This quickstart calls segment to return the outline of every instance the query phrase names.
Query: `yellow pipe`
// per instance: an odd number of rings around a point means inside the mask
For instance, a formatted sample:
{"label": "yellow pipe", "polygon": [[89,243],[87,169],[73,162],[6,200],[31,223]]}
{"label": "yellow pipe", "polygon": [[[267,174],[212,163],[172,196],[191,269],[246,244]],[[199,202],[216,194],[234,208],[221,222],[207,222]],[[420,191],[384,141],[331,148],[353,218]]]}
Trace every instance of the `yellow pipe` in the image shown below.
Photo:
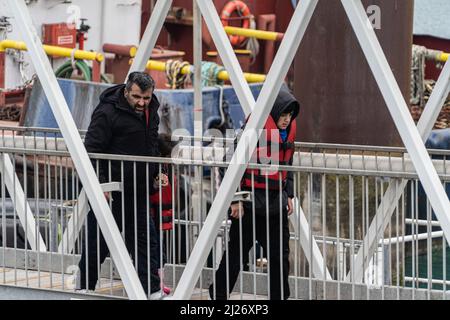
{"label": "yellow pipe", "polygon": [[[266,77],[266,75],[260,74],[248,73],[244,73],[244,76],[247,82],[250,83],[260,83],[265,81]],[[226,81],[231,80],[227,71],[222,71],[218,73],[218,76],[217,76],[219,80]]]}
{"label": "yellow pipe", "polygon": [[281,41],[284,36],[284,34],[276,32],[265,31],[252,29],[240,28],[236,27],[226,26],[225,28],[224,26],[225,32],[229,35],[234,35],[248,37],[253,37],[261,40],[274,41]]}
{"label": "yellow pipe", "polygon": [[[266,78],[266,75],[260,74],[248,73],[244,73],[245,78],[247,82],[252,83],[257,83],[264,82]],[[150,60],[149,61],[146,67],[147,69],[152,70],[164,72],[166,71],[166,63],[158,61]],[[231,79],[230,78],[229,75],[227,71],[222,71],[218,73],[218,79],[223,81],[227,81]],[[191,66],[185,66],[181,71],[182,74],[186,74],[191,73]],[[133,62],[131,58],[130,63]]]}
{"label": "yellow pipe", "polygon": [[445,53],[443,52],[439,54],[437,58],[437,60],[443,62],[447,62],[448,58],[449,60],[450,54],[450,53]]}
{"label": "yellow pipe", "polygon": [[[47,55],[72,58],[72,54],[75,59],[82,60],[94,60],[100,62],[104,61],[104,57],[102,54],[94,52],[78,50],[67,48],[47,45],[43,45],[44,50]],[[0,52],[4,52],[7,49],[11,49],[23,51],[27,51],[26,45],[24,42],[9,40],[0,41]]]}

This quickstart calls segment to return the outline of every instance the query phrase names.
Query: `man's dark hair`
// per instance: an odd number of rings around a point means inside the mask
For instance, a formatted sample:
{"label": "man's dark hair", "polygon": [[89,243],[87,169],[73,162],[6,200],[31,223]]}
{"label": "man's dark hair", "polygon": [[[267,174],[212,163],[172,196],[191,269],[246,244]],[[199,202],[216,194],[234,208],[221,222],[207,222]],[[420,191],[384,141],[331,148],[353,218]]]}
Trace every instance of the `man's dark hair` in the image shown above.
{"label": "man's dark hair", "polygon": [[152,77],[148,74],[144,72],[132,72],[129,76],[127,81],[126,86],[127,91],[130,91],[133,85],[134,84],[135,84],[143,91],[148,91],[146,90],[151,89],[153,90],[155,86],[155,83]]}

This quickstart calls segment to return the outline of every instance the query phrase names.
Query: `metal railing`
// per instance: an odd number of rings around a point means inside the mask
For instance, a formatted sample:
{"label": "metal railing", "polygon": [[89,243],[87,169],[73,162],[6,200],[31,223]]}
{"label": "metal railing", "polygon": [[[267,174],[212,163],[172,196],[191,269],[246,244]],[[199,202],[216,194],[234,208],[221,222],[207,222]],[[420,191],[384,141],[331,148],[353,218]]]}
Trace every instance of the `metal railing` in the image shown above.
{"label": "metal railing", "polygon": [[[192,299],[208,299],[210,284],[212,297],[219,298],[220,286],[216,277],[220,262],[225,260],[225,280],[230,278],[230,250],[238,251],[237,269],[240,275],[231,291],[231,299],[264,299],[287,298],[286,283],[282,281],[287,273],[291,299],[447,299],[447,243],[405,150],[401,148],[387,148],[299,143],[293,166],[249,165],[254,170],[285,170],[291,172],[294,192],[293,213],[288,224],[289,268],[283,268],[283,232],[274,232],[277,228],[282,230],[285,223],[280,212],[285,211],[283,201],[278,202],[278,208],[268,208],[277,199],[284,199],[281,191],[273,190],[261,193],[267,209],[255,211],[255,188],[251,188],[249,197],[254,200],[243,206],[248,219],[234,220],[223,213],[224,220]],[[113,262],[108,257],[100,236],[91,234],[97,230],[88,214],[89,205],[69,155],[56,130],[12,128],[0,128],[0,153],[11,160],[12,167],[7,169],[3,160],[0,166],[1,175],[0,250],[0,285],[46,289],[76,293],[81,279],[87,284],[97,279],[92,270],[100,269],[94,293],[103,296],[127,297]],[[223,141],[216,139],[201,149],[202,157],[189,158],[198,150],[189,146],[181,146],[171,158],[156,158],[110,155],[91,155],[105,192],[113,192],[109,202],[142,282],[150,288],[148,294],[160,287],[157,273],[167,290],[174,291],[206,218],[209,207],[216,197],[222,170],[226,170],[228,164],[223,161]],[[449,151],[429,150],[444,186],[449,190]],[[147,195],[151,193],[154,175],[165,172],[169,177],[170,189],[163,188],[160,182],[155,188],[159,204],[155,206]],[[91,269],[82,278],[79,270],[82,252],[91,252],[83,262]],[[162,201],[166,192],[171,192],[173,202],[169,206]],[[203,172],[203,180],[195,181],[195,172]],[[234,198],[246,201],[245,194],[237,193]],[[243,245],[250,242],[253,248],[247,253]],[[152,209],[166,214],[151,216]],[[172,229],[166,221],[169,214],[172,218]],[[155,263],[141,263],[147,257]],[[270,246],[275,242],[279,249]],[[387,197],[392,188],[393,196]]]}

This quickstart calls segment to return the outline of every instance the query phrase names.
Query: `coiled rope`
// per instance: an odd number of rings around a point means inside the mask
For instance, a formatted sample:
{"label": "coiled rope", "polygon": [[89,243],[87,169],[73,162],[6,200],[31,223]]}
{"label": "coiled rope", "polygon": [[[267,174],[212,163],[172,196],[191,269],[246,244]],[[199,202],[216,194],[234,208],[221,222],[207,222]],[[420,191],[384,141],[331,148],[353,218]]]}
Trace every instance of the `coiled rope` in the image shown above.
{"label": "coiled rope", "polygon": [[174,60],[168,60],[166,63],[166,74],[167,82],[166,86],[171,89],[183,89],[190,80],[190,73],[183,74],[182,71],[184,67],[190,66],[189,62],[184,61]]}
{"label": "coiled rope", "polygon": [[427,54],[427,48],[422,46],[414,45],[412,55],[412,63],[411,86],[411,90],[410,105],[416,105],[420,107],[424,106],[425,77],[425,62]]}
{"label": "coiled rope", "polygon": [[213,62],[204,62],[206,61],[202,62],[202,86],[206,87],[213,86],[219,86],[223,85],[224,82],[222,80],[218,79],[218,76],[220,72],[225,70],[225,68]]}

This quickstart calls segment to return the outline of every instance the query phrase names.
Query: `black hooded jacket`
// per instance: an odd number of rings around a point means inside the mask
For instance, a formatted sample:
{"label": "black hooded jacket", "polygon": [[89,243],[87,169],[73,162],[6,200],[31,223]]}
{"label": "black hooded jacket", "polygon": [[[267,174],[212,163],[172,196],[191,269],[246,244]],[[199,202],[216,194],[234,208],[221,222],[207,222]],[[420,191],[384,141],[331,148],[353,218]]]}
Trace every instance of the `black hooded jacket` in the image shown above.
{"label": "black hooded jacket", "polygon": [[[142,156],[159,156],[158,137],[159,118],[158,113],[159,103],[155,95],[152,96],[152,100],[149,106],[149,116],[148,127],[146,119],[135,112],[129,104],[124,96],[125,85],[118,85],[108,89],[101,95],[99,104],[93,112],[90,124],[85,139],[85,147],[89,153],[97,153]],[[101,183],[112,181],[122,181],[121,174],[121,165],[119,161],[112,161],[111,168],[111,179],[109,179],[108,161],[100,161],[99,166],[99,179]],[[134,170],[132,162],[124,162],[123,178],[125,195],[131,196],[133,192]],[[136,176],[137,190],[138,194],[143,194],[146,190],[147,182],[146,178],[147,176],[146,165],[143,163],[136,163]],[[149,180],[149,191],[153,192],[153,179],[157,172],[157,165],[150,165],[148,174]]]}
{"label": "black hooded jacket", "polygon": [[[271,115],[275,123],[277,123],[282,113],[293,112],[291,123],[298,117],[300,110],[300,104],[291,93],[287,87],[288,86],[283,85],[278,96],[277,97],[271,112]],[[284,190],[285,190],[290,198],[294,198],[293,181],[293,172],[288,172],[287,182]],[[289,161],[289,165],[292,165],[293,160],[292,157]],[[289,133],[291,128],[291,124],[287,129],[289,135]]]}
{"label": "black hooded jacket", "polygon": [[282,113],[286,112],[288,109],[293,112],[292,121],[298,117],[300,110],[300,105],[299,103],[292,94],[287,87],[288,86],[283,85],[281,89],[279,94],[276,99],[273,107],[270,114],[276,123],[279,119]]}
{"label": "black hooded jacket", "polygon": [[[282,113],[293,112],[292,121],[298,117],[300,110],[300,104],[290,92],[286,85],[283,85],[277,97],[270,114],[275,122],[277,123]],[[287,197],[292,198],[294,197],[293,179],[293,173],[288,171],[286,184],[284,185],[283,192],[283,206],[287,205]],[[255,189],[255,209],[263,209],[265,215],[266,201],[266,194],[265,190],[261,190]],[[279,196],[278,192],[269,192],[269,206],[271,211],[276,212],[280,211],[278,202]],[[291,124],[287,129],[289,135],[289,133],[291,128]],[[236,140],[235,146],[233,151],[236,150],[237,144]],[[291,166],[293,159],[291,158],[289,162]],[[228,158],[231,159],[230,154],[228,154]],[[224,173],[222,170],[222,177]]]}

